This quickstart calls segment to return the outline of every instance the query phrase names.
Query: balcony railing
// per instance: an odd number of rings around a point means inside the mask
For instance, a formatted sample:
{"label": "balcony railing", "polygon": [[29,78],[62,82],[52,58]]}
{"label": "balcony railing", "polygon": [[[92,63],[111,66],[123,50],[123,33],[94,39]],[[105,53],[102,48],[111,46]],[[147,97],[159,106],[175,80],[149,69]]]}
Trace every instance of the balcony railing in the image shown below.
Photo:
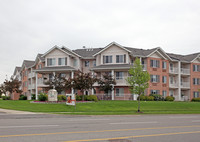
{"label": "balcony railing", "polygon": [[28,89],[35,89],[35,84],[29,84],[28,87]]}
{"label": "balcony railing", "polygon": [[169,86],[171,88],[177,88],[178,87],[178,83],[172,82],[174,83],[170,83]]}
{"label": "balcony railing", "polygon": [[181,74],[189,75],[190,73],[190,69],[182,68],[181,69]]}
{"label": "balcony railing", "polygon": [[178,68],[170,68],[169,71],[169,73],[176,74],[178,73]]}
{"label": "balcony railing", "polygon": [[184,88],[190,88],[190,82],[181,82],[181,87]]}
{"label": "balcony railing", "polygon": [[143,68],[143,71],[147,71],[147,64],[142,64]]}
{"label": "balcony railing", "polygon": [[126,82],[127,76],[123,77],[121,77],[115,78],[116,84],[117,85],[127,85],[127,80]]}
{"label": "balcony railing", "polygon": [[28,74],[28,78],[32,78],[35,77],[35,72],[30,73]]}

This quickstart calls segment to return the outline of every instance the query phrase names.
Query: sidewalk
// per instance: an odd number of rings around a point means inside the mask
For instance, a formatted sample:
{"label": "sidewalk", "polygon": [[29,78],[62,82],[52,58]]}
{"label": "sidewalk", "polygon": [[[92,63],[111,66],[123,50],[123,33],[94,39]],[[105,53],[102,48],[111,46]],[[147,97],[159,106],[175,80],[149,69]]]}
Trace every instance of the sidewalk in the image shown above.
{"label": "sidewalk", "polygon": [[3,109],[0,108],[0,113],[13,114],[37,114],[33,112],[19,111],[15,110]]}

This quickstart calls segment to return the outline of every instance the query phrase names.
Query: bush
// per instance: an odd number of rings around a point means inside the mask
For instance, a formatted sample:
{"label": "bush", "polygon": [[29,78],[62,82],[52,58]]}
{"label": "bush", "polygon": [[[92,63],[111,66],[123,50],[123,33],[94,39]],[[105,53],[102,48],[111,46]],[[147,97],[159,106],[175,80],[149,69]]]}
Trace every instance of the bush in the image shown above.
{"label": "bush", "polygon": [[153,96],[154,97],[154,101],[164,101],[165,100],[164,97],[158,94],[151,94],[148,96]]}
{"label": "bush", "polygon": [[[140,98],[141,101],[154,101],[154,97],[152,96],[147,96],[141,95]],[[139,98],[138,96],[137,101]]]}
{"label": "bush", "polygon": [[66,96],[64,95],[58,95],[57,97],[58,101],[66,101]]}
{"label": "bush", "polygon": [[86,97],[86,100],[89,101],[93,101],[97,102],[98,101],[97,96],[93,95],[90,95]]}
{"label": "bush", "polygon": [[27,96],[23,95],[20,95],[19,100],[27,100]]}
{"label": "bush", "polygon": [[31,99],[34,100],[36,99],[36,95],[35,94],[31,94]]}
{"label": "bush", "polygon": [[10,100],[10,96],[2,96],[2,99],[5,100]]}
{"label": "bush", "polygon": [[41,101],[47,101],[48,99],[48,95],[44,93],[40,93],[39,97],[38,95],[38,100]]}
{"label": "bush", "polygon": [[200,102],[200,98],[194,98],[190,101],[195,102]]}
{"label": "bush", "polygon": [[81,101],[82,99],[82,97],[78,95],[76,95],[76,101]]}
{"label": "bush", "polygon": [[175,98],[171,96],[167,96],[165,99],[165,101],[174,101],[175,99]]}

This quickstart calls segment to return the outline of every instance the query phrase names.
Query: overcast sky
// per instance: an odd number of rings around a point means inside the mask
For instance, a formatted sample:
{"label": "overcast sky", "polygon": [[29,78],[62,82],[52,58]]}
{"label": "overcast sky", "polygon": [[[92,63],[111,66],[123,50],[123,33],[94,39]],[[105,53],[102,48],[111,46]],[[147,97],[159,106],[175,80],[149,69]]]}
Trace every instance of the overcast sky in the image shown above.
{"label": "overcast sky", "polygon": [[190,54],[196,52],[200,52],[200,0],[0,0],[0,73],[0,83],[2,83],[8,74],[8,78],[12,75],[16,66],[21,66],[24,59],[29,60],[35,60],[36,55],[39,53],[44,53],[55,45],[61,46],[63,45],[71,49],[83,48],[81,46],[92,47],[103,47],[114,41],[124,46],[147,49],[156,47],[160,47],[166,52],[181,54]]}

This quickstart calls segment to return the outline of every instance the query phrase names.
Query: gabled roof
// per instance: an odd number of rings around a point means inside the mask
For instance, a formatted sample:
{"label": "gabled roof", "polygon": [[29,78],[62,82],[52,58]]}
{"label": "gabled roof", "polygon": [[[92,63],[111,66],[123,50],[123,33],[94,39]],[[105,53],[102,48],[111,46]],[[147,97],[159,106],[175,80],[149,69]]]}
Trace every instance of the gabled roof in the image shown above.
{"label": "gabled roof", "polygon": [[172,59],[184,62],[192,62],[199,57],[200,57],[200,52],[198,53],[197,53],[186,55],[175,54],[171,53],[167,53]]}
{"label": "gabled roof", "polygon": [[38,54],[36,58],[39,58],[41,62],[44,62],[45,60],[45,58],[41,56],[43,56],[43,54]]}
{"label": "gabled roof", "polygon": [[83,58],[94,58],[94,56],[93,55],[97,53],[103,49],[104,48],[86,48],[82,49],[77,49],[72,51],[76,53],[79,55]]}
{"label": "gabled roof", "polygon": [[35,61],[25,60],[24,59],[22,66],[22,70],[24,66],[28,68],[34,65],[35,63]]}
{"label": "gabled roof", "polygon": [[167,59],[172,60],[170,57],[162,48],[158,47],[153,49],[157,49],[155,50],[151,53],[148,55],[146,56],[148,57],[157,52],[157,53],[161,54],[159,55],[162,56],[164,59],[169,58]]}
{"label": "gabled roof", "polygon": [[81,56],[72,50],[71,50],[68,48],[64,46],[61,48],[63,50],[70,55],[72,54],[77,56],[80,57],[81,57]]}
{"label": "gabled roof", "polygon": [[113,42],[109,44],[104,48],[92,56],[95,56],[101,53],[113,45],[115,45],[119,47],[124,50],[125,50],[130,53],[131,51],[127,49],[119,44],[115,42]]}
{"label": "gabled roof", "polygon": [[140,56],[141,56],[145,57],[149,55],[151,53],[156,50],[156,48],[150,49],[145,50],[145,49],[134,48],[130,47],[124,47],[127,49],[130,51],[131,51],[131,55],[133,56],[137,56],[135,57]]}
{"label": "gabled roof", "polygon": [[22,67],[20,67],[16,66],[13,74],[14,75],[18,72],[16,71],[20,72]]}

